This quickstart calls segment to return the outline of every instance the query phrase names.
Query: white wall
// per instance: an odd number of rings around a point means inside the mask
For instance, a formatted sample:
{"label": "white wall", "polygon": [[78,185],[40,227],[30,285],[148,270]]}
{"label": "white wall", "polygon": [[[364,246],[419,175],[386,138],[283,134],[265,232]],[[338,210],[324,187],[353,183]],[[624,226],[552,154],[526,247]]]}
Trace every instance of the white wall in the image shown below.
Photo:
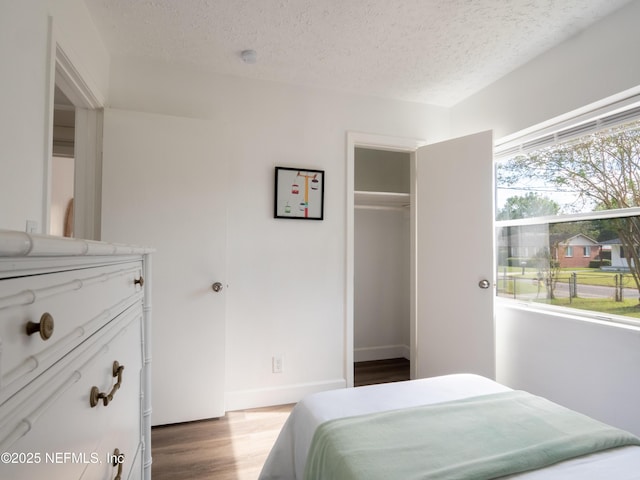
{"label": "white wall", "polygon": [[108,84],[108,55],[91,22],[87,9],[81,0],[31,0],[27,1],[3,1],[0,5],[0,62],[4,67],[0,92],[0,103],[4,112],[0,116],[0,144],[2,148],[2,171],[7,173],[0,176],[0,228],[25,230],[26,220],[38,221],[40,231],[44,231],[46,179],[50,152],[50,125],[52,112],[48,107],[52,94],[53,78],[49,67],[51,58],[49,17],[53,17],[53,34],[56,40],[83,73],[96,93],[105,95]]}
{"label": "white wall", "polygon": [[[546,396],[563,404],[640,434],[637,410],[640,400],[640,383],[638,375],[640,356],[640,335],[636,329],[577,320],[570,317],[540,313],[499,305],[496,310],[497,380],[509,385]],[[640,42],[640,31],[637,27],[637,20],[640,16],[640,1],[635,1],[584,32],[505,77],[452,109],[452,129],[457,135],[486,128],[494,128],[496,139],[543,122],[640,85],[640,64],[637,60],[637,46]]]}
{"label": "white wall", "polygon": [[26,2],[3,2],[0,8],[0,62],[12,75],[3,75],[0,101],[4,113],[0,117],[0,144],[2,148],[2,171],[9,173],[0,176],[0,227],[24,230],[27,218],[42,222],[44,164],[46,151],[44,126],[46,109],[48,23],[45,2]]}
{"label": "white wall", "polygon": [[[448,114],[445,109],[308,88],[172,69],[163,66],[113,60],[110,97],[112,107],[176,115],[216,119],[222,124],[220,149],[231,154],[224,158],[216,158],[212,151],[212,161],[227,161],[229,174],[227,277],[227,409],[233,409],[294,401],[311,390],[345,385],[345,342],[346,174],[346,133],[350,130],[435,140],[448,137]],[[272,219],[273,177],[276,166],[303,166],[326,171],[325,220],[318,222]],[[271,374],[271,357],[283,355],[284,370],[282,374]],[[176,185],[176,192],[188,192],[189,185]],[[182,158],[181,163],[189,170],[189,158]]]}
{"label": "white wall", "polygon": [[499,381],[517,389],[527,390],[589,415],[604,422],[623,428],[640,436],[640,417],[637,413],[640,395],[640,376],[637,369],[640,364],[640,327],[620,326],[613,327],[605,322],[590,321],[568,315],[547,314],[499,302],[496,309],[497,349],[497,377]]}
{"label": "white wall", "polygon": [[354,294],[354,361],[365,361],[404,357],[410,359],[410,236],[409,208],[382,209],[356,208],[354,218],[354,267],[355,271]]}

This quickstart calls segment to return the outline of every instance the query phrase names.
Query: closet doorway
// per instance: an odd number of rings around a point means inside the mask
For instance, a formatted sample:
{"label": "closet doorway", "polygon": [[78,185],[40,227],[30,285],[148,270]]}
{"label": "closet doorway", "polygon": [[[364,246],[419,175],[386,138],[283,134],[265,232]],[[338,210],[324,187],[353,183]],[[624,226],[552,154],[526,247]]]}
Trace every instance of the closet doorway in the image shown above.
{"label": "closet doorway", "polygon": [[[417,349],[416,345],[415,270],[415,209],[412,203],[415,193],[415,176],[416,150],[427,142],[423,140],[353,132],[347,132],[347,239],[345,345],[345,379],[348,387],[354,386],[356,351],[358,363],[361,361],[395,357],[403,359],[408,352],[410,364],[409,378],[415,378]],[[406,337],[399,336],[402,340],[386,341],[376,344],[370,341],[371,336],[358,337],[358,344],[355,343],[356,251],[355,234],[356,196],[358,205],[358,216],[363,217],[374,212],[394,212],[400,214],[395,216],[400,225],[407,216],[409,242],[408,246],[409,270],[406,276],[408,297],[408,313],[409,335],[408,344],[404,344]],[[401,182],[397,173],[392,174],[396,178],[383,189],[371,176],[385,177],[383,173],[374,174],[373,159],[370,173],[367,169],[359,175],[358,186],[369,190],[356,190],[356,148],[362,153],[361,149],[379,152],[385,158],[395,158],[402,163],[408,156],[409,170],[409,193],[397,189],[406,190],[406,172],[403,173],[405,187],[399,188]],[[383,299],[387,288],[392,288],[383,271],[380,286],[369,293]],[[362,304],[361,297],[366,300],[366,296],[358,295],[358,303]],[[361,232],[358,242],[365,238]],[[362,271],[357,277],[362,279]]]}
{"label": "closet doorway", "polygon": [[[410,344],[410,379],[464,372],[480,374],[490,378],[495,377],[495,348],[493,322],[493,296],[490,287],[494,283],[493,248],[493,198],[491,192],[493,169],[493,138],[490,130],[427,145],[417,140],[356,133],[347,133],[347,240],[345,340],[345,378],[348,386],[353,386],[354,340],[355,243],[354,239],[355,209],[355,147],[405,152],[410,154]],[[455,264],[465,268],[451,268],[452,256],[438,253],[442,251],[441,231],[447,233],[447,249],[455,254]],[[474,249],[467,248],[470,231],[474,237]],[[464,195],[450,195],[453,187],[459,191]],[[452,285],[456,286],[455,298],[450,295]]]}
{"label": "closet doorway", "polygon": [[361,147],[356,147],[354,159],[354,386],[409,379],[410,349],[410,185],[411,180],[410,153]]}

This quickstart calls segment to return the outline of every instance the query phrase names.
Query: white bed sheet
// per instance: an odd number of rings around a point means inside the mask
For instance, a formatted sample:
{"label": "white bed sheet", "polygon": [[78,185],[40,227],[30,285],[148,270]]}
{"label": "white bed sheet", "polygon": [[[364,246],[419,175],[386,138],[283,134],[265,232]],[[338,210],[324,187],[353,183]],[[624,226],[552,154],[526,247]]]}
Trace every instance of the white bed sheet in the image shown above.
{"label": "white bed sheet", "polygon": [[[307,456],[315,430],[321,423],[333,419],[455,400],[475,396],[509,391],[509,388],[483,377],[470,374],[458,374],[419,380],[328,391],[310,395],[297,404],[285,424],[263,468],[259,480],[302,480]],[[562,480],[640,480],[640,447],[630,446],[602,452],[573,459],[540,470],[504,477],[525,480],[557,479]]]}

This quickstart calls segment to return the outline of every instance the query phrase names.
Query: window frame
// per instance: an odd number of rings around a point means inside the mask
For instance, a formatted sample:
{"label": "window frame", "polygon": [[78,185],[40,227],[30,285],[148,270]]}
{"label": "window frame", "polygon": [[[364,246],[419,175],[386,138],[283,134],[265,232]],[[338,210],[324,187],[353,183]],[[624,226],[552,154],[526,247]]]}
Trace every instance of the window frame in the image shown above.
{"label": "window frame", "polygon": [[[523,153],[527,153],[550,145],[568,142],[597,131],[640,120],[640,87],[601,102],[505,137],[496,141],[494,147],[494,176],[499,162]],[[622,209],[535,217],[511,220],[497,220],[494,215],[494,232],[501,228],[584,221],[626,217],[640,216],[640,206]],[[586,320],[605,321],[609,323],[640,326],[640,319],[625,316],[535,302],[519,298],[514,299],[499,297],[496,290],[495,300],[506,305],[519,305],[535,311],[554,312],[564,315],[569,315]],[[497,251],[498,243],[494,239],[495,262],[496,271],[499,267]],[[494,182],[494,202],[497,197],[497,182]]]}

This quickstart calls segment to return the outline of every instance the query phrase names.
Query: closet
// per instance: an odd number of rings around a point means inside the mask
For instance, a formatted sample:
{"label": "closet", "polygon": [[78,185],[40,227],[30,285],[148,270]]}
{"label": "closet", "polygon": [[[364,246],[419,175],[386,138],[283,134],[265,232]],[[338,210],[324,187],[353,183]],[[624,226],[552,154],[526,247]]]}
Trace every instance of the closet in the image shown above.
{"label": "closet", "polygon": [[355,148],[354,213],[354,361],[359,362],[397,358],[410,358],[410,177],[410,153],[362,148]]}

